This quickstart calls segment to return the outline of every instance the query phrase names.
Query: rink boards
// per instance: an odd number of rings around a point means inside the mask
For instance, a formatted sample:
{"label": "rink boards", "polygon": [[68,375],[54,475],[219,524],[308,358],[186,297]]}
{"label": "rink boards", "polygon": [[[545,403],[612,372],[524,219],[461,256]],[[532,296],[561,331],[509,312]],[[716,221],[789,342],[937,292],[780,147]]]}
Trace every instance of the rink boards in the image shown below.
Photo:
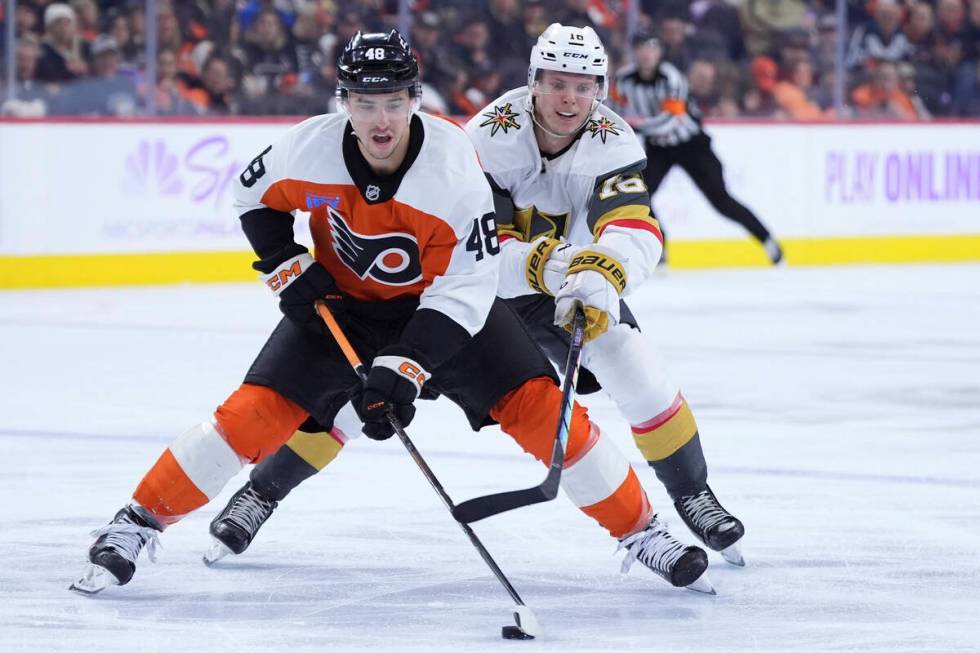
{"label": "rink boards", "polygon": [[[252,258],[231,205],[231,182],[257,153],[276,140],[292,120],[274,120],[152,122],[56,121],[0,122],[0,288],[117,285],[248,280],[254,277],[249,264]],[[789,265],[897,262],[980,261],[980,125],[961,123],[897,125],[877,124],[828,125],[775,123],[713,125],[709,128],[732,194],[752,208],[784,244]],[[763,251],[737,226],[718,216],[682,171],[674,169],[654,198],[654,209],[670,236],[669,260],[674,267],[764,266]]]}

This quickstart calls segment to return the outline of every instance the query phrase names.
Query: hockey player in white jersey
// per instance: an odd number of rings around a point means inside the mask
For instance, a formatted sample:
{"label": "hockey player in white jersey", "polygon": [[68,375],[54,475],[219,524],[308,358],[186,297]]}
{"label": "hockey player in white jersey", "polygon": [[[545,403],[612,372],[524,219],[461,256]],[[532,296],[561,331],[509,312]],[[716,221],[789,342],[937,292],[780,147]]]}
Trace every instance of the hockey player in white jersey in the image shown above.
{"label": "hockey player in white jersey", "polygon": [[666,373],[663,361],[640,331],[623,298],[639,289],[650,277],[661,255],[663,241],[657,220],[651,215],[649,194],[642,175],[647,158],[630,126],[602,102],[607,93],[608,65],[603,47],[594,30],[554,24],[546,29],[532,50],[527,86],[504,94],[467,122],[466,129],[476,147],[494,192],[502,261],[498,295],[509,299],[553,361],[563,361],[569,344],[566,330],[576,305],[585,305],[588,321],[583,364],[594,391],[600,388],[608,393],[630,425],[635,442],[668,491],[681,518],[704,543],[738,566],[745,564],[737,544],[745,532],[742,523],[720,505],[707,483],[707,472],[695,418],[682,394]]}

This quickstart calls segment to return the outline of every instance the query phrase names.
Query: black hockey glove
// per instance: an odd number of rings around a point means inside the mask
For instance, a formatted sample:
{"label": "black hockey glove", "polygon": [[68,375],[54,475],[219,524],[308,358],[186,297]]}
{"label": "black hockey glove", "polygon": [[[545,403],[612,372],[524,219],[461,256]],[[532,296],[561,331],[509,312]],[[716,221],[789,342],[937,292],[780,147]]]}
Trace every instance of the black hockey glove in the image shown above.
{"label": "black hockey glove", "polygon": [[285,316],[295,323],[305,326],[319,333],[323,333],[326,328],[315,309],[315,302],[319,299],[324,300],[334,317],[342,322],[345,311],[345,299],[329,272],[308,253],[304,252],[285,261],[263,279],[279,298],[280,309]]}
{"label": "black hockey glove", "polygon": [[386,440],[395,433],[387,417],[389,409],[403,426],[408,426],[414,417],[415,411],[414,403],[429,375],[415,353],[409,347],[395,344],[380,350],[374,359],[362,392],[352,401],[364,425],[363,433],[373,440]]}

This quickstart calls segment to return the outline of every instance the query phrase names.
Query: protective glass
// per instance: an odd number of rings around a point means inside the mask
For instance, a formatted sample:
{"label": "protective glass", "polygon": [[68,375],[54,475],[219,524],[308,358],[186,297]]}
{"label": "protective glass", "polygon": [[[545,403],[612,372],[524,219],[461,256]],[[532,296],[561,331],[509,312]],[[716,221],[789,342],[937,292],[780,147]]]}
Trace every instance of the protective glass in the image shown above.
{"label": "protective glass", "polygon": [[600,92],[601,86],[594,76],[581,75],[581,79],[571,80],[563,78],[550,77],[535,81],[534,88],[535,93],[543,95],[573,96],[578,98],[595,99]]}
{"label": "protective glass", "polygon": [[343,101],[344,108],[353,119],[362,122],[373,122],[380,121],[384,118],[391,121],[407,120],[414,109],[414,100],[406,96],[390,97],[374,97],[370,95],[353,94]]}

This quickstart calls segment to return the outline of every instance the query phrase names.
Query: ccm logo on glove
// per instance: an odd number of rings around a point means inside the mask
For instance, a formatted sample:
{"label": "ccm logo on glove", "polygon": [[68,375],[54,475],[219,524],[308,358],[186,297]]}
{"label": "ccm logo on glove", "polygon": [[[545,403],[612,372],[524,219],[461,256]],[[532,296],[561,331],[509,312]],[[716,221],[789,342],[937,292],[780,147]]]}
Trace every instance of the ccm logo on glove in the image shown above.
{"label": "ccm logo on glove", "polygon": [[263,281],[272,291],[275,296],[278,296],[288,285],[294,281],[308,268],[314,263],[313,257],[308,253],[303,253],[289,259],[281,264],[271,273],[262,277]]}

